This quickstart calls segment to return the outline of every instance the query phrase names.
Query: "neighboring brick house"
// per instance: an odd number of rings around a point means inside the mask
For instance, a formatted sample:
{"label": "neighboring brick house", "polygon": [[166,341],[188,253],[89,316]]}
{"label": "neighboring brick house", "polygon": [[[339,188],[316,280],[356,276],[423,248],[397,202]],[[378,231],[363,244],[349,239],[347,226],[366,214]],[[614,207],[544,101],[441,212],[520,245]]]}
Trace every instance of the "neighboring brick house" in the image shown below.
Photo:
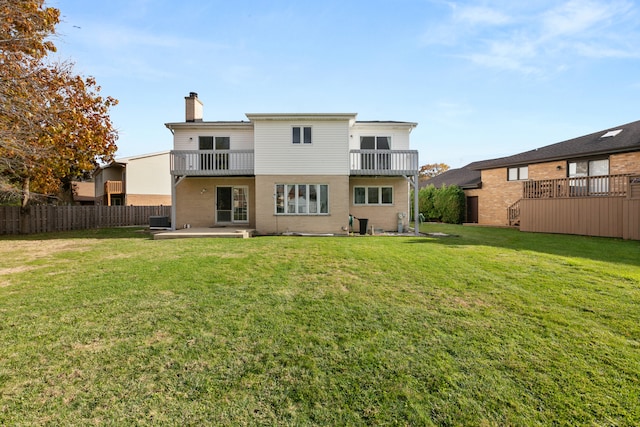
{"label": "neighboring brick house", "polygon": [[[624,225],[622,212],[619,217],[616,210],[624,211],[626,216],[635,215],[636,201],[623,202],[623,199],[635,200],[636,176],[640,176],[640,120],[511,156],[472,163],[460,169],[451,170],[425,183],[438,186],[456,184],[464,189],[468,201],[477,203],[477,218],[470,218],[470,222],[500,226],[521,224],[521,229],[536,228],[530,231],[575,232],[577,214],[565,215],[557,210],[560,205],[582,210],[580,230],[599,228],[599,232],[577,233],[616,236],[628,225],[633,228],[633,223]],[[595,213],[596,205],[604,203],[619,207],[597,208],[598,212],[605,208],[609,213]],[[576,208],[576,200],[583,200],[582,208]],[[522,223],[526,217],[527,223],[524,228]],[[635,217],[631,216],[629,220],[633,222]],[[523,202],[527,209],[523,212]],[[558,203],[550,204],[551,199]],[[590,220],[598,223],[591,225]],[[533,226],[533,222],[541,224]]]}
{"label": "neighboring brick house", "polygon": [[[409,188],[418,178],[418,152],[410,149],[410,133],[417,123],[389,121],[357,121],[354,113],[245,114],[249,121],[202,121],[202,103],[194,92],[185,99],[186,121],[164,124],[173,133],[174,149],[171,153],[173,227],[241,227],[255,229],[258,234],[309,233],[344,234],[348,232],[350,216],[368,220],[368,230],[398,230],[399,223],[404,230],[408,229]],[[358,229],[359,223],[354,220],[354,228]]]}
{"label": "neighboring brick house", "polygon": [[95,189],[96,204],[109,205],[107,206],[118,205],[153,206],[163,205],[168,207],[171,203],[171,176],[169,172],[169,151],[145,154],[117,159],[96,169],[93,174]]}

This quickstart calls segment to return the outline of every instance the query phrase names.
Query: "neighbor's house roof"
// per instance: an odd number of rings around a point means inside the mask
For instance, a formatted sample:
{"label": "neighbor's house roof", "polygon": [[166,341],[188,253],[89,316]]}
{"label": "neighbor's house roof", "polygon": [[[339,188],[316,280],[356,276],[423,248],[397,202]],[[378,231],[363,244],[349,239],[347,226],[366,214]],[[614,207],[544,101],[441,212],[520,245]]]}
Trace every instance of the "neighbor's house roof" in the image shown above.
{"label": "neighbor's house roof", "polygon": [[151,157],[161,156],[170,154],[170,150],[165,150],[165,151],[143,154],[125,157],[120,157],[115,159],[108,163],[99,165],[94,169],[93,174],[94,176],[99,172],[107,168],[118,166],[124,168],[130,161],[135,160]]}
{"label": "neighbor's house roof", "polygon": [[640,151],[640,120],[626,124],[614,127],[532,150],[506,157],[474,162],[461,168],[449,170],[431,179],[421,182],[420,187],[431,185],[438,187],[456,185],[463,189],[481,188],[481,170],[559,160],[564,160],[606,154],[636,151]]}
{"label": "neighbor's house roof", "polygon": [[461,168],[448,170],[443,173],[420,183],[420,187],[425,187],[433,184],[437,189],[444,185],[449,186],[455,185],[463,189],[469,189],[480,188],[481,184],[481,175],[480,170],[469,169],[468,165]]}
{"label": "neighbor's house roof", "polygon": [[591,134],[567,140],[511,156],[477,162],[464,167],[477,170],[529,164],[607,154],[635,151],[640,151],[640,121],[636,121],[596,132]]}

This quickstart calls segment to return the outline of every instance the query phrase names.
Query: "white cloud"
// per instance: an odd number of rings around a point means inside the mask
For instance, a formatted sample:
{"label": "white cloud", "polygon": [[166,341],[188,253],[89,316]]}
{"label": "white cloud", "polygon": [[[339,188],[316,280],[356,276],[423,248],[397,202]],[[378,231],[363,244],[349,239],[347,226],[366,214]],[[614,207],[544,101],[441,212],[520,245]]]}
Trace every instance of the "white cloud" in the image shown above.
{"label": "white cloud", "polygon": [[640,58],[640,21],[637,16],[638,8],[634,3],[624,0],[605,2],[590,0],[569,0],[551,8],[540,9],[528,4],[512,4],[502,8],[488,6],[484,1],[482,5],[450,3],[448,18],[423,34],[425,44],[439,44],[449,46],[452,56],[465,58],[479,66],[520,72],[526,74],[539,74],[567,70],[571,63],[579,59],[620,58]]}
{"label": "white cloud", "polygon": [[453,19],[459,22],[474,25],[484,25],[493,26],[504,25],[511,22],[511,18],[503,12],[483,6],[464,6],[452,5],[453,9]]}
{"label": "white cloud", "polygon": [[545,35],[552,37],[567,35],[576,35],[580,36],[590,31],[596,26],[609,24],[609,20],[617,16],[621,16],[630,9],[630,4],[623,2],[604,3],[587,0],[572,0],[564,4],[543,14],[542,19],[542,29]]}

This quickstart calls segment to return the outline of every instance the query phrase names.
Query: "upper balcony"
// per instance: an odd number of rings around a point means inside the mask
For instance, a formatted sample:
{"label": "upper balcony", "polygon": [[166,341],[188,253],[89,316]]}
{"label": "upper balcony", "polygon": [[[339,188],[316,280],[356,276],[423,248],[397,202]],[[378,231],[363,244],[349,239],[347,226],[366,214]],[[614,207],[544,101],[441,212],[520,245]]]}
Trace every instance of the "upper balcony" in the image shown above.
{"label": "upper balcony", "polygon": [[249,176],[254,174],[254,150],[221,150],[217,151],[209,150],[184,150],[180,151],[171,151],[170,156],[170,170],[173,175],[198,176]]}
{"label": "upper balcony", "polygon": [[411,175],[418,173],[419,168],[418,150],[351,150],[349,155],[350,175],[354,176],[371,176],[384,175],[388,176]]}
{"label": "upper balcony", "polygon": [[[173,175],[190,176],[250,176],[255,174],[255,165],[254,150],[178,150],[170,152],[170,170]],[[351,176],[388,176],[413,175],[418,172],[418,150],[351,150],[349,154],[349,170]]]}
{"label": "upper balcony", "polygon": [[104,194],[124,194],[124,188],[123,181],[119,181],[107,180],[104,184]]}

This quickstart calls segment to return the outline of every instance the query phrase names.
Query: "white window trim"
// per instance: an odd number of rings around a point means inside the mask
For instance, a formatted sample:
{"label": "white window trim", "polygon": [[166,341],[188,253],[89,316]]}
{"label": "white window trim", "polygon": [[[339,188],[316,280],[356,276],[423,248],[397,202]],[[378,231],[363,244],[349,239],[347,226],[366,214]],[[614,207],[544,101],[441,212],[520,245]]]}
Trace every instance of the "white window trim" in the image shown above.
{"label": "white window trim", "polygon": [[[508,167],[507,170],[507,181],[511,182],[528,180],[528,165],[524,165],[526,166]],[[511,170],[515,170],[517,171],[517,175],[516,179],[511,179],[510,176],[510,172]],[[522,169],[526,169],[527,172],[527,176],[523,178],[521,173]]]}
{"label": "white window trim", "polygon": [[[280,216],[326,216],[330,215],[330,188],[329,184],[323,183],[291,183],[287,184],[281,183],[276,183],[274,190],[274,214]],[[288,212],[288,201],[287,197],[290,187],[294,187],[297,195],[299,186],[306,186],[305,193],[308,198],[309,190],[309,186],[317,186],[317,212],[308,212],[309,205],[307,202],[307,212],[297,212],[299,209],[297,196],[295,200],[295,206],[296,212]],[[284,212],[278,212],[278,186],[284,186],[283,191],[283,206]],[[327,208],[327,212],[319,212],[321,209],[321,196],[322,192],[321,188],[325,186],[327,195],[326,200]]]}
{"label": "white window trim", "polygon": [[[354,206],[393,206],[395,203],[394,187],[390,185],[370,186],[359,186],[353,186],[353,196],[352,200]],[[391,203],[382,203],[382,188],[390,188],[392,193],[391,194],[392,199]],[[369,188],[378,188],[378,203],[369,203],[368,199],[369,195]],[[365,188],[365,203],[356,203],[356,188]]]}

